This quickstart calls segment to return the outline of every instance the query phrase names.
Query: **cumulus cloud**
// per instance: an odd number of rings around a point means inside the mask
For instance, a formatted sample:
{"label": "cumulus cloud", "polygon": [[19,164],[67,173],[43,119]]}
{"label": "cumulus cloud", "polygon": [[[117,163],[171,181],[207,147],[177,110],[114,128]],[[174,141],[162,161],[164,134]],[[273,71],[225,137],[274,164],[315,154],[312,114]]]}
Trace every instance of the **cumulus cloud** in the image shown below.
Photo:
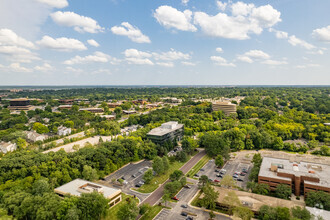
{"label": "cumulus cloud", "polygon": [[152,56],[152,54],[146,52],[140,51],[139,51],[136,49],[128,49],[124,51],[124,55],[127,57],[145,58],[148,58]]}
{"label": "cumulus cloud", "polygon": [[79,15],[73,12],[64,12],[58,11],[50,15],[54,22],[58,24],[59,25],[69,27],[74,27],[74,30],[81,33],[87,32],[90,33],[94,33],[103,32],[104,28],[99,25],[98,22],[93,19],[92,18]]}
{"label": "cumulus cloud", "polygon": [[262,61],[261,63],[263,64],[275,66],[280,65],[284,65],[288,64],[287,61],[282,61],[267,59],[269,60]]}
{"label": "cumulus cloud", "polygon": [[237,66],[233,63],[228,62],[225,58],[218,56],[211,56],[210,58],[216,65],[223,66],[234,67]]}
{"label": "cumulus cloud", "polygon": [[261,34],[264,28],[269,28],[281,21],[280,17],[281,13],[275,9],[270,5],[266,5],[257,7],[253,4],[248,4],[241,2],[237,2],[230,5],[232,16],[225,13],[218,13],[217,15],[213,16],[203,12],[196,12],[194,15],[194,24],[199,25],[204,33],[209,36],[216,37],[241,40],[249,39],[251,34]]}
{"label": "cumulus cloud", "polygon": [[100,46],[98,42],[97,43],[94,39],[91,39],[87,40],[87,43],[92,46],[97,47],[99,47]]}
{"label": "cumulus cloud", "polygon": [[154,56],[156,60],[169,60],[167,61],[174,60],[187,60],[191,59],[191,55],[186,53],[186,54],[179,51],[177,51],[173,49],[169,50],[171,51],[160,53],[153,53],[153,57]]}
{"label": "cumulus cloud", "polygon": [[269,32],[274,32],[276,37],[276,38],[281,39],[287,39],[288,37],[288,33],[283,31],[276,30],[272,28],[269,28]]}
{"label": "cumulus cloud", "polygon": [[158,62],[155,64],[165,67],[174,67],[174,64],[171,62]]}
{"label": "cumulus cloud", "polygon": [[227,4],[227,3],[219,1],[216,2],[218,8],[222,11],[225,11]]}
{"label": "cumulus cloud", "polygon": [[129,64],[145,65],[154,65],[154,64],[150,59],[146,58],[129,57],[126,57],[126,62],[127,60]]}
{"label": "cumulus cloud", "polygon": [[121,22],[121,26],[115,26],[111,28],[112,33],[116,34],[117,35],[126,36],[134,42],[139,43],[151,43],[149,37],[143,34],[142,33],[138,28],[133,26],[127,22],[123,22],[122,24]]}
{"label": "cumulus cloud", "polygon": [[160,24],[167,28],[174,28],[183,31],[190,31],[194,32],[198,30],[197,29],[191,22],[192,18],[192,13],[190,10],[186,10],[182,12],[170,6],[164,5],[156,9],[153,15],[155,17],[159,24]]}
{"label": "cumulus cloud", "polygon": [[49,36],[44,36],[41,40],[36,43],[38,44],[46,48],[47,48],[60,51],[71,51],[76,50],[80,51],[85,50],[87,49],[85,45],[80,41],[76,39],[61,37],[63,38],[57,38],[55,39]]}
{"label": "cumulus cloud", "polygon": [[83,70],[78,68],[74,68],[70,66],[69,66],[65,68],[67,72],[68,71],[70,72],[77,73],[78,74],[83,72]]}
{"label": "cumulus cloud", "polygon": [[254,62],[250,57],[243,55],[239,55],[238,54],[237,59],[243,62],[249,63],[253,63]]}
{"label": "cumulus cloud", "polygon": [[9,29],[3,28],[5,29],[0,29],[0,45],[9,45],[20,46],[30,48],[32,49],[35,48],[34,44],[31,42],[19,36],[13,31]]}
{"label": "cumulus cloud", "polygon": [[300,69],[311,68],[319,67],[322,65],[316,64],[311,63],[313,64],[310,64],[298,65],[294,67]]}
{"label": "cumulus cloud", "polygon": [[216,47],[216,52],[221,53],[223,53],[223,49],[219,47],[217,49]]}
{"label": "cumulus cloud", "polygon": [[294,46],[300,46],[308,50],[315,49],[315,46],[311,44],[310,44],[303,40],[298,38],[295,35],[291,35],[288,40],[289,43]]}
{"label": "cumulus cloud", "polygon": [[312,35],[317,39],[321,41],[330,43],[330,24],[329,26],[313,30],[313,31]]}
{"label": "cumulus cloud", "polygon": [[190,0],[183,0],[181,1],[183,5],[187,5],[189,1]]}
{"label": "cumulus cloud", "polygon": [[68,4],[67,0],[35,0],[38,2],[45,4],[50,7],[57,8],[63,8],[68,6]]}
{"label": "cumulus cloud", "polygon": [[187,66],[196,66],[196,63],[184,61],[182,61],[181,64]]}
{"label": "cumulus cloud", "polygon": [[243,62],[249,63],[253,63],[256,60],[263,60],[270,59],[270,55],[260,50],[251,50],[241,55],[239,55],[238,54],[237,59]]}
{"label": "cumulus cloud", "polygon": [[64,61],[64,64],[69,65],[79,64],[88,63],[105,63],[110,62],[111,58],[112,57],[106,54],[98,51],[96,52],[94,52],[93,55],[88,55],[84,57],[78,56],[76,56],[68,60]]}
{"label": "cumulus cloud", "polygon": [[32,69],[24,67],[21,66],[20,63],[12,63],[8,66],[0,66],[0,68],[5,69],[7,71],[14,72],[25,73],[32,72]]}
{"label": "cumulus cloud", "polygon": [[34,67],[35,70],[37,71],[46,72],[54,70],[54,67],[47,63],[42,64],[44,65],[39,66],[39,65]]}

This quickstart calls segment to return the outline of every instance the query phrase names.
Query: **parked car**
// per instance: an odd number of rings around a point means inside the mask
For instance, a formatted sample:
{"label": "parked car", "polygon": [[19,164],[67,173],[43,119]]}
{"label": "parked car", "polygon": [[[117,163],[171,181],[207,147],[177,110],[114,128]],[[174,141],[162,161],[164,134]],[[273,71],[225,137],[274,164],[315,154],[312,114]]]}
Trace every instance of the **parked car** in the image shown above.
{"label": "parked car", "polygon": [[219,183],[220,181],[215,179],[214,182],[215,182]]}
{"label": "parked car", "polygon": [[219,170],[217,169],[215,169],[215,172],[219,172]]}
{"label": "parked car", "polygon": [[201,171],[205,171],[202,167],[200,170]]}
{"label": "parked car", "polygon": [[235,174],[234,173],[233,178],[238,178],[238,176],[239,175]]}
{"label": "parked car", "polygon": [[239,175],[241,176],[245,176],[247,174],[243,172]]}
{"label": "parked car", "polygon": [[190,189],[191,187],[192,186],[186,185],[184,185],[184,188]]}
{"label": "parked car", "polygon": [[120,178],[123,180],[125,180],[125,177],[123,176]]}
{"label": "parked car", "polygon": [[141,184],[136,184],[135,187],[139,187],[138,188],[142,186]]}
{"label": "parked car", "polygon": [[185,219],[188,220],[193,220],[193,217],[189,216]]}
{"label": "parked car", "polygon": [[174,200],[179,201],[179,199],[175,196],[171,198]]}
{"label": "parked car", "polygon": [[212,182],[214,180],[210,179],[209,178],[209,182]]}
{"label": "parked car", "polygon": [[132,176],[133,178],[137,178],[135,177],[138,175],[134,174]]}
{"label": "parked car", "polygon": [[239,181],[243,182],[243,179],[239,178],[236,180]]}
{"label": "parked car", "polygon": [[183,204],[180,206],[183,208],[187,208],[187,205]]}
{"label": "parked car", "polygon": [[185,212],[181,212],[182,217],[183,216],[187,216],[188,214]]}
{"label": "parked car", "polygon": [[226,172],[226,170],[225,169],[221,169],[220,172],[221,174],[225,174]]}
{"label": "parked car", "polygon": [[199,175],[197,173],[193,176],[198,177],[199,177]]}
{"label": "parked car", "polygon": [[223,176],[221,174],[217,174],[216,176],[222,178]]}

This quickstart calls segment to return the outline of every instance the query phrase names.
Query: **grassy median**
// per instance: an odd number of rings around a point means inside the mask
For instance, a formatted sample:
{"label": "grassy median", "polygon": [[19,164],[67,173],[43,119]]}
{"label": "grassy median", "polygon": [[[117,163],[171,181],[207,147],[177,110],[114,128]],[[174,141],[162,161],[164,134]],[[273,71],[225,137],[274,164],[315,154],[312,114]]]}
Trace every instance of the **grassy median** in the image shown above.
{"label": "grassy median", "polygon": [[185,164],[185,162],[181,162],[175,161],[176,162],[171,162],[170,165],[169,169],[163,174],[158,176],[155,176],[151,181],[151,183],[142,185],[140,188],[134,188],[134,190],[135,190],[142,193],[150,193],[157,189],[159,186],[159,184],[161,184],[165,182],[169,177],[170,174],[179,169]]}
{"label": "grassy median", "polygon": [[187,173],[187,177],[192,177],[212,158],[207,155],[205,155],[205,156],[201,158],[195,166]]}

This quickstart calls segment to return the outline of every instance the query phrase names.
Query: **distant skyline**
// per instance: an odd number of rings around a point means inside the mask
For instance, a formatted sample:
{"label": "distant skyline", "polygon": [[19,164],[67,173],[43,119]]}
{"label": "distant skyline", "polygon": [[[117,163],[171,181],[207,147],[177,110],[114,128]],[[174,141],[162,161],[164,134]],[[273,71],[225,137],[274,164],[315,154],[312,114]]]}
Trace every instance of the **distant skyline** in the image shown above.
{"label": "distant skyline", "polygon": [[11,85],[330,85],[330,1],[326,0],[313,1],[307,0],[257,0],[251,1],[187,0],[75,0],[2,0],[0,4],[0,86]]}

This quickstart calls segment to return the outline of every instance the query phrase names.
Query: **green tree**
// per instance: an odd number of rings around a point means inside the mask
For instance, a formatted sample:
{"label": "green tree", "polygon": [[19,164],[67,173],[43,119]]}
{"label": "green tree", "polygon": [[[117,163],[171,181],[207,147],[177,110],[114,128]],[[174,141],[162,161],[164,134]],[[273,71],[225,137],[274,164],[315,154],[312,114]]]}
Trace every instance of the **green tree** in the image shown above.
{"label": "green tree", "polygon": [[159,175],[163,173],[164,173],[164,165],[163,161],[160,157],[156,157],[153,161],[152,167],[154,171],[155,171],[157,175]]}
{"label": "green tree", "polygon": [[233,213],[235,217],[237,217],[243,220],[248,220],[252,219],[254,215],[253,211],[252,211],[247,207],[238,206],[233,209]]}
{"label": "green tree", "polygon": [[74,128],[74,122],[72,121],[65,121],[63,125],[68,128]]}
{"label": "green tree", "polygon": [[77,207],[81,212],[79,218],[80,219],[84,220],[95,219],[99,219],[102,217],[104,217],[109,207],[108,202],[109,202],[103,195],[96,192],[91,192],[93,193],[82,193],[79,198],[77,202]]}
{"label": "green tree", "polygon": [[38,133],[41,134],[48,133],[49,131],[48,127],[38,122],[36,122],[35,124],[34,122],[33,129],[34,130]]}
{"label": "green tree", "polygon": [[208,176],[204,175],[202,175],[199,179],[199,184],[201,187],[202,189],[209,181]]}
{"label": "green tree", "polygon": [[143,180],[144,180],[146,184],[149,184],[153,178],[153,173],[152,169],[148,169],[144,174],[143,176]]}
{"label": "green tree", "polygon": [[83,178],[90,181],[98,179],[98,175],[96,170],[91,167],[87,165],[84,165],[82,173]]}
{"label": "green tree", "polygon": [[276,186],[275,193],[276,197],[283,199],[290,199],[292,192],[292,190],[290,186],[283,184],[279,184]]}
{"label": "green tree", "polygon": [[16,142],[17,146],[21,149],[24,149],[27,145],[27,144],[26,140],[22,138],[18,138]]}
{"label": "green tree", "polygon": [[215,162],[216,166],[221,167],[224,165],[224,161],[222,155],[218,155],[215,160]]}
{"label": "green tree", "polygon": [[320,208],[323,209],[330,211],[330,194],[323,191],[311,191],[307,193],[307,196],[305,201],[307,206]]}
{"label": "green tree", "polygon": [[219,195],[220,194],[213,189],[213,188],[210,184],[206,184],[203,188],[202,190],[204,195],[201,201],[202,206],[208,209],[214,210],[216,205],[216,201]]}
{"label": "green tree", "polygon": [[50,192],[50,187],[47,179],[40,179],[36,181],[35,181],[32,186],[32,191],[34,195],[38,195],[41,196],[45,193]]}
{"label": "green tree", "polygon": [[139,209],[135,201],[130,199],[129,199],[125,205],[121,206],[117,213],[117,218],[121,220],[135,220],[139,213]]}
{"label": "green tree", "polygon": [[225,175],[221,181],[221,186],[228,188],[234,188],[236,185],[234,180],[232,176],[228,175]]}
{"label": "green tree", "polygon": [[310,212],[305,208],[301,208],[300,206],[296,206],[296,207],[291,208],[291,212],[293,217],[301,220],[311,220],[312,218],[312,216]]}
{"label": "green tree", "polygon": [[169,162],[168,158],[165,156],[162,158],[163,162],[164,171],[167,171],[168,170],[170,165]]}
{"label": "green tree", "polygon": [[179,181],[183,176],[184,175],[182,171],[180,170],[175,170],[171,175],[170,173],[169,179],[172,181]]}

